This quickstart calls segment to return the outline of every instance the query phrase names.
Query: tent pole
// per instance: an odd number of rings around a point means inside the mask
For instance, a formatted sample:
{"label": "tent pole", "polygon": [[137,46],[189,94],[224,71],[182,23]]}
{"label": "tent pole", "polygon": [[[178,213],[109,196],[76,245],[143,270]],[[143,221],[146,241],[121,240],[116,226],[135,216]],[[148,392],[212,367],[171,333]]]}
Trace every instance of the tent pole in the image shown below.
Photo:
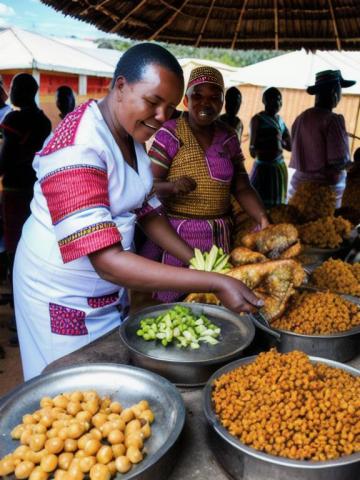
{"label": "tent pole", "polygon": [[337,48],[340,52],[341,48],[341,42],[339,37],[338,30],[336,22],[336,20],[332,3],[332,0],[328,0],[329,8],[331,15],[334,32],[336,41]]}

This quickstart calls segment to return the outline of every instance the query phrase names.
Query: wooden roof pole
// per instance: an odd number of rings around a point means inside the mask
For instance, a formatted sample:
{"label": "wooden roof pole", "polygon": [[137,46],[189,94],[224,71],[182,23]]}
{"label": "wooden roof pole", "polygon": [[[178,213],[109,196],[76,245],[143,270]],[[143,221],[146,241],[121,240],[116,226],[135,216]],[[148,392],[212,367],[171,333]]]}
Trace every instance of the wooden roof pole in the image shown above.
{"label": "wooden roof pole", "polygon": [[184,0],[184,1],[180,8],[176,10],[170,18],[153,34],[149,38],[149,40],[154,40],[158,35],[163,30],[171,23],[186,5],[190,0]]}
{"label": "wooden roof pole", "polygon": [[100,4],[94,5],[90,5],[89,2],[87,2],[88,6],[78,14],[81,15],[81,16],[87,13],[88,13],[89,10],[92,9],[98,10],[110,0],[103,0]]}
{"label": "wooden roof pole", "polygon": [[341,42],[339,36],[337,27],[336,20],[332,3],[332,0],[328,0],[329,8],[331,14],[333,27],[335,35],[336,43],[338,51],[339,50],[341,50]]}
{"label": "wooden roof pole", "polygon": [[148,0],[141,0],[138,4],[123,17],[121,21],[116,24],[109,32],[110,33],[114,33],[118,30],[119,30],[122,25],[126,22],[129,17],[144,5],[147,1]]}
{"label": "wooden roof pole", "polygon": [[208,21],[210,16],[213,9],[214,4],[216,0],[212,0],[210,8],[209,8],[205,19],[202,25],[200,33],[196,41],[195,46],[196,47],[198,47],[200,43],[204,32]]}
{"label": "wooden roof pole", "polygon": [[278,4],[277,0],[274,0],[274,26],[275,44],[275,49],[278,50],[279,48],[278,28]]}
{"label": "wooden roof pole", "polygon": [[232,41],[231,45],[231,49],[234,49],[237,39],[240,29],[243,18],[248,1],[249,0],[244,0],[243,5],[240,12],[236,27],[234,35]]}

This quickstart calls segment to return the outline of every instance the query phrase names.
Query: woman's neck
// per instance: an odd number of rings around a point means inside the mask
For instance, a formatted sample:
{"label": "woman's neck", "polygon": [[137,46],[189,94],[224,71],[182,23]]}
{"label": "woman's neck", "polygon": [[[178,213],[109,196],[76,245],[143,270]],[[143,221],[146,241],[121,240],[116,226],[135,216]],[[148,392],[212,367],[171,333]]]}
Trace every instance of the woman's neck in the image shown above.
{"label": "woman's neck", "polygon": [[106,123],[117,143],[127,142],[129,137],[129,136],[125,129],[121,125],[114,117],[109,106],[109,97],[106,97],[99,102],[98,101],[98,106],[101,113]]}

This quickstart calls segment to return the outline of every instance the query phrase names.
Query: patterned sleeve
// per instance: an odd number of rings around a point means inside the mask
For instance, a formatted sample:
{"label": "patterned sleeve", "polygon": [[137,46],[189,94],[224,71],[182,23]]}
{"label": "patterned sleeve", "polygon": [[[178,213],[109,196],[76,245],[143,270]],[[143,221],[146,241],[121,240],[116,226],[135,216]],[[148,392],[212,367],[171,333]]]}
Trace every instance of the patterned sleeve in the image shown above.
{"label": "patterned sleeve", "polygon": [[348,138],[346,131],[344,116],[336,114],[332,116],[332,117],[328,127],[327,136],[327,153],[328,163],[333,166],[340,167],[345,166],[350,160],[350,154]]}
{"label": "patterned sleeve", "polygon": [[228,138],[224,144],[230,153],[230,157],[233,163],[234,167],[234,178],[238,176],[238,175],[247,174],[244,164],[245,164],[245,158],[243,154],[238,136],[235,134]]}
{"label": "patterned sleeve", "polygon": [[179,150],[180,144],[179,140],[176,136],[175,131],[171,126],[170,122],[168,122],[170,125],[164,125],[157,133],[148,154],[152,162],[152,170],[155,179],[162,179],[166,178],[173,159]]}
{"label": "patterned sleeve", "polygon": [[120,242],[122,238],[111,215],[108,188],[108,180],[106,164],[95,150],[82,146],[72,146],[42,158],[42,171],[39,176],[40,185],[48,207],[63,261],[66,263],[101,249]]}

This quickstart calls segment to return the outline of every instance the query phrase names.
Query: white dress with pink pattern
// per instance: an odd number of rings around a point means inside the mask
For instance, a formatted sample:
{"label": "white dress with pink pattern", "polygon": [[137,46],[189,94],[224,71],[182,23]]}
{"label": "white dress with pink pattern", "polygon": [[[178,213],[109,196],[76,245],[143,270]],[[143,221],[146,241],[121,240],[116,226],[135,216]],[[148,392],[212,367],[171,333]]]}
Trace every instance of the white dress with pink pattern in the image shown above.
{"label": "white dress with pink pattern", "polygon": [[32,213],[24,226],[15,261],[14,281],[15,310],[25,381],[39,374],[48,363],[78,349],[108,332],[120,324],[128,307],[126,289],[101,279],[94,269],[88,257],[90,253],[120,242],[126,251],[132,248],[135,224],[139,217],[159,207],[160,203],[155,197],[149,198],[153,183],[149,159],[142,145],[133,142],[137,158],[137,171],[128,165],[107,126],[95,101],[90,101],[80,106],[63,120],[48,143],[36,157],[33,164],[37,177],[31,209]]}

